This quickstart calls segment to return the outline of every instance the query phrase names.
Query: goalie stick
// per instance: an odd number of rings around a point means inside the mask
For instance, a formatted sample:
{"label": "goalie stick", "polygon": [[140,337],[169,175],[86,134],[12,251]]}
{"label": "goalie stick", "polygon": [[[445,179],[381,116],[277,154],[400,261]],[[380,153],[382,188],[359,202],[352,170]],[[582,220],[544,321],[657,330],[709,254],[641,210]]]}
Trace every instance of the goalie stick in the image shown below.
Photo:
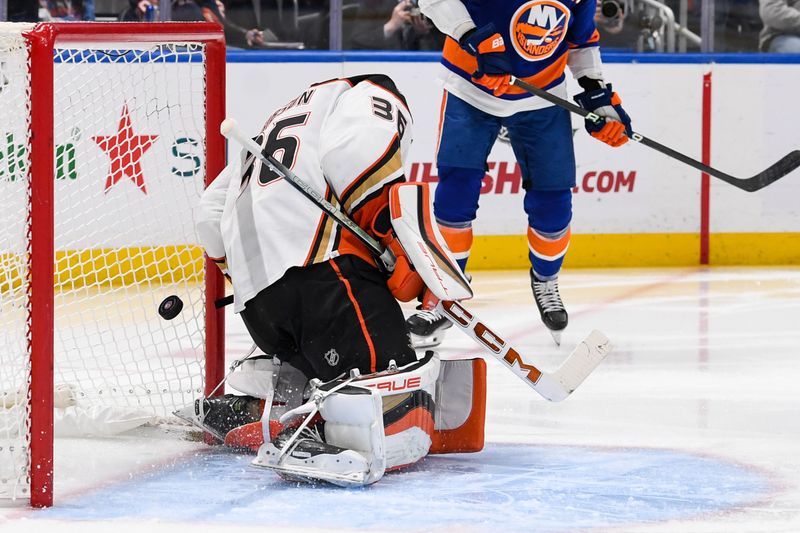
{"label": "goalie stick", "polygon": [[[741,178],[730,175],[705,164],[634,131],[628,138],[646,146],[747,192],[755,192],[782,178],[800,166],[800,150],[794,150],[763,171],[749,178]],[[552,94],[545,90],[525,82],[511,75],[510,83],[515,86],[529,93],[544,99],[573,113],[581,116],[597,125],[601,125],[605,122],[605,118],[600,116],[566,100]]]}
{"label": "goalie stick", "polygon": [[[555,402],[566,399],[603,360],[612,348],[610,341],[600,332],[595,330],[579,344],[556,371],[549,373],[526,361],[519,352],[456,301],[440,301],[437,307],[446,318],[512,370],[514,374],[547,400]],[[225,119],[219,128],[224,137],[235,140],[267,166],[282,177],[327,214],[350,230],[379,257],[383,258],[387,252],[379,243],[338,209],[323,198],[289,169],[269,155],[264,155],[260,146],[252,139],[243,134],[234,119]],[[391,266],[395,262],[392,256]]]}

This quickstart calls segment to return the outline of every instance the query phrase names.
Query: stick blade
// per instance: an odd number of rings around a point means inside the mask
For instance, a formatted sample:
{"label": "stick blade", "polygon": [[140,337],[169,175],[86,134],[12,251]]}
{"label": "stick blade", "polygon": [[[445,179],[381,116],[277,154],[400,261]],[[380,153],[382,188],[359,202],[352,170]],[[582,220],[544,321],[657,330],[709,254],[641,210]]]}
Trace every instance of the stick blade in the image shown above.
{"label": "stick blade", "polygon": [[537,384],[537,390],[549,401],[557,402],[565,399],[585,380],[613,349],[611,342],[602,332],[594,330],[579,344],[556,371],[551,374],[543,374]]}
{"label": "stick blade", "polygon": [[762,172],[744,182],[744,189],[749,192],[753,192],[761,189],[780,179],[800,167],[800,150],[794,150],[774,164]]}

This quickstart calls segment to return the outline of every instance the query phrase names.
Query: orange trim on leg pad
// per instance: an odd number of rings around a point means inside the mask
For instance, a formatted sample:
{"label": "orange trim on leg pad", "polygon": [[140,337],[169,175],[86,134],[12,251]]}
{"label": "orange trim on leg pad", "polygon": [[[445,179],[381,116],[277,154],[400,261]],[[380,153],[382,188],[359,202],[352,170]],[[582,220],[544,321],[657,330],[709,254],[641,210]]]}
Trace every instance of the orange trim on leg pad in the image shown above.
{"label": "orange trim on leg pad", "polygon": [[569,246],[571,234],[571,228],[568,227],[565,234],[559,238],[553,239],[543,236],[529,226],[527,233],[529,248],[532,254],[540,259],[550,261],[558,259],[565,255]]}
{"label": "orange trim on leg pad", "polygon": [[420,406],[414,408],[408,412],[401,418],[393,422],[385,427],[385,435],[388,436],[394,435],[413,427],[418,427],[431,436],[434,430],[434,424],[433,417],[429,409]]}
{"label": "orange trim on leg pad", "polygon": [[408,466],[417,462],[427,455],[434,431],[433,399],[430,393],[423,389],[407,393],[383,396],[383,418],[385,439],[386,465],[386,471],[393,471]]}
{"label": "orange trim on leg pad", "polygon": [[263,428],[261,420],[234,428],[226,434],[224,441],[224,445],[230,447],[238,449],[248,449],[253,452],[257,452],[259,448],[264,442]]}
{"label": "orange trim on leg pad", "polygon": [[486,362],[482,359],[474,359],[470,361],[472,365],[472,389],[471,408],[466,421],[457,428],[447,429],[437,429],[433,435],[430,454],[457,453],[468,453],[481,451],[484,446],[484,440],[486,405]]}

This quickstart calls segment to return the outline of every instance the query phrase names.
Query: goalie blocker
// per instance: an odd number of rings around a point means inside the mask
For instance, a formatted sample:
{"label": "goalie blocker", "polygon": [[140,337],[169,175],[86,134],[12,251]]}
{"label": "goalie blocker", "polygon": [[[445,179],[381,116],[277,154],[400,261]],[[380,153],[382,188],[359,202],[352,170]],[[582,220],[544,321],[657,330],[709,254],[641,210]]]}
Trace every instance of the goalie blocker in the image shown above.
{"label": "goalie blocker", "polygon": [[[482,359],[442,360],[430,350],[423,359],[400,368],[393,365],[386,371],[362,376],[355,370],[350,377],[322,383],[314,379],[304,387],[294,369],[271,358],[260,358],[232,373],[228,381],[249,394],[242,396],[228,395],[196,402],[193,417],[186,417],[223,440],[226,446],[258,452],[253,465],[273,470],[286,479],[313,482],[324,481],[343,486],[360,486],[378,481],[386,471],[396,470],[415,463],[430,453],[478,452],[484,447],[486,378],[485,363]],[[299,403],[300,396],[308,400],[287,412],[286,406]],[[272,398],[269,409],[264,408],[268,398]]]}

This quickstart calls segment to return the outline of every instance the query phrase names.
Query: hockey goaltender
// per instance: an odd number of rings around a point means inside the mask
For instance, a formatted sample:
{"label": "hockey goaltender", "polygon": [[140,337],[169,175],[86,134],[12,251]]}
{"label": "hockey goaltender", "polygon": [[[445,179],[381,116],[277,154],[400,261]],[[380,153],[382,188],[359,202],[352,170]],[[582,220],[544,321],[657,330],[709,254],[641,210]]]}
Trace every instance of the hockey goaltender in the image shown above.
{"label": "hockey goaltender", "polygon": [[[405,182],[403,163],[412,142],[413,119],[405,99],[388,76],[368,75],[317,82],[270,115],[251,149],[229,164],[208,188],[201,199],[197,227],[204,248],[232,283],[235,306],[259,350],[238,363],[226,382],[237,393],[197,401],[179,413],[234,448],[257,452],[253,465],[270,469],[287,479],[357,487],[376,482],[386,473],[416,463],[429,453],[474,452],[483,448],[486,379],[483,359],[441,360],[432,350],[418,356],[412,348],[399,302],[420,297],[433,274],[457,285],[467,283],[436,229],[426,185]],[[337,223],[308,197],[319,197],[357,224],[365,239]],[[383,261],[363,242],[373,239],[391,252]],[[437,257],[438,265],[431,266],[418,257]],[[302,180],[303,195],[293,181]]]}

